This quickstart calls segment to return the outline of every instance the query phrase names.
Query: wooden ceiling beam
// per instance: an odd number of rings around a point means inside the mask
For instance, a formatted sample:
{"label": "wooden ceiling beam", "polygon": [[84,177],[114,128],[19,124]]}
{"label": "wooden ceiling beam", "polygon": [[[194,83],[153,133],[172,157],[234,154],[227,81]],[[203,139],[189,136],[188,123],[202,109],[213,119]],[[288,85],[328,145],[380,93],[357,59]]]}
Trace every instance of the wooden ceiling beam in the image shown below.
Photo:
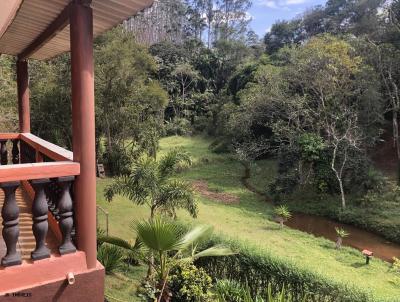
{"label": "wooden ceiling beam", "polygon": [[18,55],[18,60],[24,60],[26,59],[36,52],[49,41],[54,37],[61,31],[69,24],[69,17],[70,5],[67,5],[54,21],[27,47]]}

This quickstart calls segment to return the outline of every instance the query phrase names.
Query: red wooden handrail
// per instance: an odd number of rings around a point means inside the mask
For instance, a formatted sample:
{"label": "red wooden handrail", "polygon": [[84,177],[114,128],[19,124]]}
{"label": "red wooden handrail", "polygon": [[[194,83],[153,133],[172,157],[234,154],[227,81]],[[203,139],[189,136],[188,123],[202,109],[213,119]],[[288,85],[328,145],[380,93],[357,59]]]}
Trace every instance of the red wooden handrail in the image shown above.
{"label": "red wooden handrail", "polygon": [[75,176],[80,174],[80,164],[78,163],[67,161],[60,162],[32,163],[26,164],[10,165],[4,166],[0,166],[0,183],[25,180],[29,180],[50,178],[66,176]]}
{"label": "red wooden handrail", "polygon": [[61,147],[51,143],[36,136],[30,133],[0,133],[0,140],[10,140],[19,139],[23,141],[40,153],[56,161],[73,161],[73,154],[72,152]]}
{"label": "red wooden handrail", "polygon": [[61,147],[46,141],[30,133],[20,133],[20,139],[32,147],[37,151],[46,156],[54,160],[59,161],[73,161],[73,153]]}
{"label": "red wooden handrail", "polygon": [[9,140],[18,139],[20,138],[20,134],[18,133],[0,133],[0,140]]}

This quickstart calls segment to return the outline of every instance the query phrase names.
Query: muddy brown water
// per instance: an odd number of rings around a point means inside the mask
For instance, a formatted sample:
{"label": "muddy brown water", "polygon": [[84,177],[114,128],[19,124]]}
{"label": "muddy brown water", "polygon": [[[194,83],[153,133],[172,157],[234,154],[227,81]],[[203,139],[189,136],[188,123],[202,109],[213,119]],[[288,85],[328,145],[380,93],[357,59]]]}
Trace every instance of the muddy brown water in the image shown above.
{"label": "muddy brown water", "polygon": [[[360,251],[366,249],[373,252],[375,257],[377,257],[385,261],[393,262],[393,257],[396,257],[400,259],[400,244],[393,243],[378,235],[351,225],[338,222],[321,216],[299,213],[294,213],[291,219],[286,222],[285,225],[291,228],[306,232],[315,236],[325,238],[335,242],[337,239],[335,227],[343,228],[350,234],[349,237],[343,239],[343,246],[349,246],[359,250]],[[242,176],[241,181],[246,188],[264,198],[265,198],[264,193],[260,192],[248,182],[248,178]]]}
{"label": "muddy brown water", "polygon": [[372,251],[376,257],[389,262],[393,262],[392,258],[395,257],[400,258],[400,245],[389,241],[380,236],[356,227],[350,225],[337,222],[320,216],[297,213],[295,213],[291,219],[285,223],[285,224],[291,228],[306,232],[314,235],[318,237],[323,237],[330,240],[335,241],[337,237],[336,234],[335,227],[344,228],[351,235],[343,240],[343,245],[355,248],[361,251],[365,249]]}

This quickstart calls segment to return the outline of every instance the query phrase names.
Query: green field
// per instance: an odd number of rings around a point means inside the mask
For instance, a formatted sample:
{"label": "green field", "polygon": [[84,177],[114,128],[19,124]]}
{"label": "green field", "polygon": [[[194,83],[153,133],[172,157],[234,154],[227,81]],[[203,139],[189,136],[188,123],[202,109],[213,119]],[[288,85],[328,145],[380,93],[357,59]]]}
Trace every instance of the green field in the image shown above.
{"label": "green field", "polygon": [[[196,222],[210,224],[215,227],[216,232],[232,238],[239,238],[255,244],[276,255],[289,260],[312,271],[342,283],[355,285],[370,290],[378,298],[385,298],[389,301],[400,301],[400,293],[399,276],[389,271],[389,264],[375,258],[369,266],[362,265],[364,259],[358,250],[348,248],[344,248],[340,251],[335,250],[333,242],[298,231],[286,228],[281,230],[276,223],[272,221],[272,206],[253,193],[247,190],[240,182],[243,167],[229,155],[220,155],[211,153],[208,148],[210,141],[202,137],[169,137],[161,140],[159,157],[169,149],[175,147],[181,147],[190,152],[194,160],[193,167],[179,174],[179,177],[191,182],[198,181],[208,185],[208,189],[203,189],[203,194],[197,194],[199,205],[199,215]],[[110,234],[133,240],[133,234],[129,227],[132,221],[148,217],[149,212],[147,208],[135,205],[125,198],[119,196],[111,203],[106,202],[103,195],[104,187],[112,180],[104,179],[97,182],[98,203],[109,212],[110,225]],[[135,267],[126,272],[120,272],[113,276],[107,276],[106,285],[106,294],[125,301],[138,301],[134,294],[138,279],[142,276],[144,271],[143,267]],[[275,172],[275,164],[271,161],[261,161],[255,166],[252,181],[257,187],[264,187],[272,178]],[[210,194],[237,201],[226,203],[205,196]],[[185,222],[194,221],[185,212],[178,212],[179,219]],[[130,281],[127,276],[135,277],[136,281]],[[104,219],[100,218],[100,225],[104,225]]]}

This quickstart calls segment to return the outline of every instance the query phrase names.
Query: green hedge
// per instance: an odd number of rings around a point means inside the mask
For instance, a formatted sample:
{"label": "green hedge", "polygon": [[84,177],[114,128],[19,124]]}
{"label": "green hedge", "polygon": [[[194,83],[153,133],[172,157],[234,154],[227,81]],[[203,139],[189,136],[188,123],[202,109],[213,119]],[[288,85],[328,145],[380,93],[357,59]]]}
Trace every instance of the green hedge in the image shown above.
{"label": "green hedge", "polygon": [[235,280],[243,284],[247,284],[251,291],[252,295],[263,294],[269,283],[276,289],[281,288],[283,283],[295,299],[295,301],[298,301],[308,292],[309,301],[328,302],[364,302],[381,301],[374,298],[369,290],[340,283],[330,280],[325,277],[303,268],[287,259],[280,258],[243,241],[233,240],[228,240],[215,236],[204,245],[209,246],[216,244],[221,244],[229,246],[239,254],[227,257],[204,258],[197,261],[196,265],[204,268],[213,278],[220,279],[228,279]]}

